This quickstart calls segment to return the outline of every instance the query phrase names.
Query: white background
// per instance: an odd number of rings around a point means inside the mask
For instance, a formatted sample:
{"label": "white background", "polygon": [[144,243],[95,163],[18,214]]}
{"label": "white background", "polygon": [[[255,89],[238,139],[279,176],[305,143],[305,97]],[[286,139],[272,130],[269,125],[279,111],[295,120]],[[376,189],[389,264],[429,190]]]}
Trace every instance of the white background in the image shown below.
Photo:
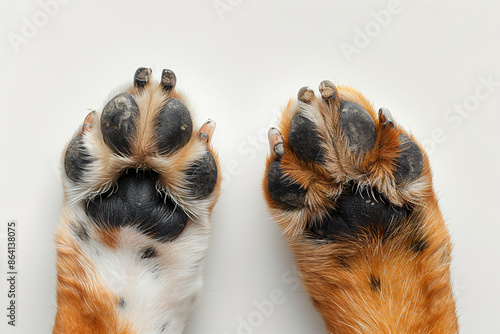
{"label": "white background", "polygon": [[[226,187],[214,212],[212,241],[205,268],[206,286],[185,333],[235,334],[242,319],[258,325],[239,333],[324,333],[324,328],[308,297],[288,279],[294,261],[276,225],[270,221],[260,192],[267,146],[266,131],[283,105],[305,84],[316,88],[321,79],[353,84],[374,101],[376,108],[385,106],[429,148],[440,202],[455,243],[453,273],[462,333],[500,333],[500,266],[500,223],[498,218],[500,93],[499,4],[492,1],[401,1],[382,27],[372,14],[392,8],[387,1],[263,1],[221,0],[228,6],[225,12],[216,11],[213,0],[193,1],[66,1],[44,22],[43,10],[38,1],[0,1],[1,96],[0,131],[0,208],[1,238],[0,333],[50,333],[55,311],[55,257],[53,237],[63,196],[58,177],[59,158],[64,145],[87,114],[87,108],[101,109],[111,90],[130,81],[137,66],[150,66],[158,77],[162,68],[172,68],[178,76],[178,86],[189,94],[200,124],[209,117],[218,121],[214,141],[224,165]],[[18,327],[6,326],[5,236],[6,222],[13,218],[19,223]],[[286,299],[269,314],[258,316],[255,304],[269,298],[274,290]],[[349,44],[359,50],[348,57],[341,49]],[[488,88],[482,85],[480,77],[497,83]],[[362,41],[359,32],[367,29],[371,37]],[[30,22],[41,26],[34,31],[26,30]],[[452,111],[462,105],[463,114]],[[475,97],[477,89],[482,99]]]}

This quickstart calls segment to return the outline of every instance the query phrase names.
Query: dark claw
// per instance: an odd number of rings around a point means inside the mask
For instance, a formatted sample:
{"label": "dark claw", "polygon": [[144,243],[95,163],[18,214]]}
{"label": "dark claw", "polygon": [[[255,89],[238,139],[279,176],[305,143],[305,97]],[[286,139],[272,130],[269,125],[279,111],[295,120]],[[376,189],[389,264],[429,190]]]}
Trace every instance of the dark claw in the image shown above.
{"label": "dark claw", "polygon": [[321,95],[323,99],[327,101],[331,99],[337,100],[338,99],[338,95],[337,90],[335,86],[332,82],[328,80],[323,80],[319,85],[319,90]]}
{"label": "dark claw", "polygon": [[136,70],[134,77],[134,84],[137,88],[141,88],[148,84],[150,79],[151,71],[151,69],[143,67],[141,67]]}
{"label": "dark claw", "polygon": [[386,108],[380,108],[378,114],[379,118],[379,122],[384,126],[389,125],[390,128],[394,128],[394,120],[392,115],[388,109]]}
{"label": "dark claw", "polygon": [[270,148],[274,157],[276,160],[280,160],[284,153],[284,146],[282,137],[280,133],[275,127],[269,129],[268,134],[268,139],[270,146]]}
{"label": "dark claw", "polygon": [[394,175],[397,183],[400,184],[404,182],[411,182],[417,179],[420,175],[422,171],[423,167],[423,155],[418,145],[406,135],[400,135],[398,139],[399,139],[400,143],[399,149],[401,152],[396,162],[397,169]]}
{"label": "dark claw", "polygon": [[169,69],[165,69],[162,71],[161,84],[164,89],[164,90],[169,91],[173,89],[175,87],[176,83],[176,76],[174,72]]}
{"label": "dark claw", "polygon": [[303,205],[305,201],[306,190],[300,185],[294,182],[287,176],[285,176],[282,169],[279,161],[275,161],[270,164],[267,179],[267,185],[270,196],[276,202],[280,204],[284,204],[289,206],[296,207]]}
{"label": "dark claw", "polygon": [[101,117],[101,130],[103,135],[104,141],[118,152],[126,154],[130,152],[130,144],[136,130],[135,121],[139,113],[139,108],[133,96],[128,93],[121,93],[110,100],[104,108]]}
{"label": "dark claw", "polygon": [[189,111],[183,103],[178,99],[172,98],[162,107],[157,116],[155,130],[157,134],[159,151],[163,154],[171,153],[183,147],[189,140],[191,136],[193,127]]}
{"label": "dark claw", "polygon": [[300,101],[306,103],[310,103],[313,99],[315,95],[313,90],[309,87],[302,87],[299,91],[297,97],[299,100]]}
{"label": "dark claw", "polygon": [[289,130],[289,142],[290,146],[297,157],[304,160],[309,160],[317,162],[321,162],[324,161],[324,151],[321,144],[322,144],[321,140],[317,132],[317,128],[315,124],[301,113],[297,113],[293,118]]}
{"label": "dark claw", "polygon": [[93,127],[94,121],[95,115],[96,117],[96,113],[95,111],[91,111],[86,117],[82,126],[82,134],[85,134],[90,132]]}
{"label": "dark claw", "polygon": [[192,195],[197,199],[206,197],[212,193],[216,185],[218,173],[217,169],[217,165],[213,156],[208,150],[203,156],[203,157],[194,162],[186,172],[188,182],[191,186]]}
{"label": "dark claw", "polygon": [[81,180],[85,171],[86,166],[92,162],[91,158],[83,144],[83,139],[82,135],[78,135],[71,141],[65,153],[64,162],[65,172],[69,179],[76,182]]}
{"label": "dark claw", "polygon": [[214,120],[208,119],[202,126],[199,131],[198,134],[198,138],[202,141],[206,143],[209,143],[213,135],[215,130],[216,124]]}
{"label": "dark claw", "polygon": [[349,147],[352,152],[365,153],[371,150],[375,143],[377,135],[375,124],[369,113],[362,107],[352,102],[346,101],[341,104],[341,109],[339,119],[340,126],[348,141]]}

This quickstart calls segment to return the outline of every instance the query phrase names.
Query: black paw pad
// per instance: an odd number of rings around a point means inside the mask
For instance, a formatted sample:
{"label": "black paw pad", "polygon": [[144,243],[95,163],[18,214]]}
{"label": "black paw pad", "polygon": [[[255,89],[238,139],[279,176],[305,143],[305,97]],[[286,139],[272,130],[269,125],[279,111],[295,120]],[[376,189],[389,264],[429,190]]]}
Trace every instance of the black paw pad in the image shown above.
{"label": "black paw pad", "polygon": [[324,151],[321,144],[321,140],[317,132],[317,128],[315,124],[301,113],[297,113],[293,118],[289,130],[289,142],[292,149],[295,154],[299,159],[321,162],[324,160]]}
{"label": "black paw pad", "polygon": [[409,182],[413,181],[418,178],[422,171],[423,167],[423,155],[418,145],[414,142],[406,135],[400,135],[398,139],[399,139],[400,143],[399,149],[401,152],[396,162],[397,169],[394,175],[397,183],[399,184],[405,181]]}
{"label": "black paw pad", "polygon": [[65,171],[68,178],[74,181],[80,181],[83,175],[86,166],[91,163],[92,159],[83,145],[83,138],[81,135],[77,135],[69,144],[65,153],[64,162]]}
{"label": "black paw pad", "polygon": [[368,112],[362,107],[354,103],[346,101],[341,104],[341,109],[339,119],[340,127],[347,139],[351,151],[361,153],[365,153],[371,150],[375,143],[377,135],[375,123]]}
{"label": "black paw pad", "polygon": [[120,153],[130,153],[130,144],[134,135],[136,127],[135,122],[139,112],[139,108],[133,96],[128,93],[121,93],[110,100],[104,108],[101,117],[101,130],[103,135],[104,141],[116,151]]}
{"label": "black paw pad", "polygon": [[171,153],[183,147],[190,139],[192,132],[192,122],[189,111],[179,99],[173,98],[166,102],[159,112],[157,116],[155,128],[157,134],[159,151],[163,154]]}
{"label": "black paw pad", "polygon": [[281,167],[280,162],[274,161],[269,168],[267,179],[267,185],[271,198],[277,203],[295,207],[301,206],[305,201],[306,190],[296,183],[292,181],[289,177],[285,175]]}
{"label": "black paw pad", "polygon": [[136,226],[140,230],[149,235],[163,242],[171,241],[178,237],[185,227],[187,223],[188,218],[184,211],[172,202],[171,199],[164,194],[157,191],[156,186],[158,178],[158,174],[147,171],[141,171],[137,173],[130,169],[128,173],[120,177],[117,183],[116,191],[111,190],[92,200],[87,203],[87,213],[99,226],[104,227]]}
{"label": "black paw pad", "polygon": [[212,193],[215,187],[217,180],[218,172],[216,163],[214,158],[212,154],[207,151],[203,156],[203,157],[194,162],[186,172],[187,176],[188,183],[190,184],[193,198],[202,198],[206,197]]}
{"label": "black paw pad", "polygon": [[355,236],[362,232],[375,231],[379,231],[384,232],[393,223],[406,217],[410,212],[404,207],[398,207],[388,204],[390,203],[374,190],[357,192],[347,190],[337,199],[337,209],[328,211],[324,218],[319,224],[315,224],[310,230],[313,237],[318,238],[336,240],[334,239],[345,238]]}

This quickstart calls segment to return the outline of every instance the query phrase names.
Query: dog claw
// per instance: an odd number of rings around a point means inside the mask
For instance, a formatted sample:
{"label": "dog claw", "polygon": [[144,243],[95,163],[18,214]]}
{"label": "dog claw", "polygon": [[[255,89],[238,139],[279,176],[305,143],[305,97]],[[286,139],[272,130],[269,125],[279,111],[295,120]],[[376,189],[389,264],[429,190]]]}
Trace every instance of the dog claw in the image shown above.
{"label": "dog claw", "polygon": [[173,89],[175,87],[176,83],[176,76],[174,72],[172,70],[168,69],[164,69],[162,72],[161,83],[162,86],[165,91],[169,91]]}
{"label": "dog claw", "polygon": [[199,131],[198,134],[199,139],[207,143],[207,145],[210,141],[212,137],[215,130],[216,124],[215,120],[208,119],[202,126]]}
{"label": "dog claw", "polygon": [[271,151],[275,159],[276,160],[280,160],[284,153],[284,148],[283,139],[280,133],[275,127],[269,129],[268,133],[268,137],[270,148]]}
{"label": "dog claw", "polygon": [[380,108],[378,113],[379,121],[384,127],[388,124],[390,128],[394,128],[394,120],[392,115],[388,109],[386,108]]}
{"label": "dog claw", "polygon": [[338,95],[337,90],[335,86],[332,82],[328,80],[323,80],[319,85],[319,90],[322,98],[326,101],[330,100],[331,99],[337,100],[338,99]]}
{"label": "dog claw", "polygon": [[150,77],[152,72],[150,68],[141,67],[136,70],[136,71],[134,75],[134,83],[135,87],[139,88],[143,87],[149,83]]}
{"label": "dog claw", "polygon": [[299,100],[300,101],[306,103],[310,103],[313,99],[315,95],[314,92],[311,87],[305,86],[307,87],[302,87],[299,91],[297,97]]}
{"label": "dog claw", "polygon": [[82,127],[82,134],[85,134],[89,132],[93,128],[94,118],[95,120],[96,111],[94,110],[95,111],[91,111],[86,117],[84,121],[84,123]]}

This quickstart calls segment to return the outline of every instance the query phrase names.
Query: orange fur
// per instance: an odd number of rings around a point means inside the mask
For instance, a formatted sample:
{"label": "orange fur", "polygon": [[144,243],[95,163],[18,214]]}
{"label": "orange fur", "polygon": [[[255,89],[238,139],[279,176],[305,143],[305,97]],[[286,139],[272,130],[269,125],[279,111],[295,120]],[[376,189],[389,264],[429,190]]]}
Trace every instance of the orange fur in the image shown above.
{"label": "orange fur", "polygon": [[125,323],[119,323],[116,308],[118,301],[116,296],[110,294],[92,275],[93,267],[71,237],[67,227],[72,223],[65,218],[56,236],[57,260],[57,301],[58,307],[53,332],[55,334],[71,333],[78,334],[131,334],[138,333]]}
{"label": "orange fur", "polygon": [[[374,120],[377,130],[377,139],[373,150],[361,157],[351,153],[337,123],[340,106],[340,101],[327,102],[312,96],[308,107],[290,100],[281,115],[278,128],[282,135],[285,151],[281,159],[281,167],[290,178],[307,190],[305,205],[291,210],[273,201],[267,188],[267,173],[275,157],[268,155],[263,185],[265,199],[272,215],[281,227],[294,255],[306,289],[311,296],[318,311],[322,314],[329,333],[457,333],[458,329],[449,271],[452,245],[432,187],[432,175],[426,152],[419,146],[424,155],[423,171],[418,179],[410,184],[396,185],[393,175],[399,153],[399,134],[406,134],[401,127],[389,128],[380,124],[372,104],[352,87],[337,87],[341,101],[350,101],[364,107]],[[344,183],[353,180],[362,186],[374,187],[396,205],[407,204],[415,209],[408,220],[387,237],[368,230],[358,238],[336,242],[319,241],[307,238],[304,234],[307,223],[319,220],[327,209],[335,206],[335,199],[341,192]],[[306,113],[316,124],[319,137],[323,139],[326,161],[323,165],[298,159],[290,148],[288,139],[290,125],[293,117],[298,111]],[[417,253],[412,247],[421,248]],[[407,134],[416,143],[415,138]]]}

